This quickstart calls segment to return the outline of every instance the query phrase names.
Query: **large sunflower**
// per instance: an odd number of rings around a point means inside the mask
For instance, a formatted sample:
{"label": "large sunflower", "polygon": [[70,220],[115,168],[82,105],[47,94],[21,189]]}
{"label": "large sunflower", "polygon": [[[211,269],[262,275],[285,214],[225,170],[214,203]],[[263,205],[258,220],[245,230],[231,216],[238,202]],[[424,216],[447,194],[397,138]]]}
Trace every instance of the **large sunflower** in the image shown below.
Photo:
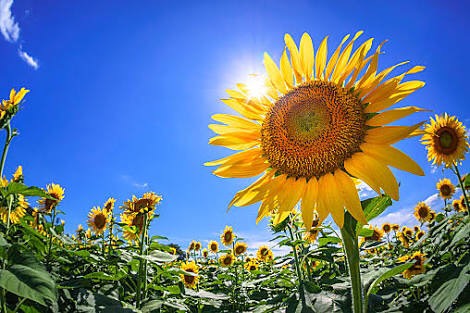
{"label": "large sunflower", "polygon": [[424,134],[421,139],[428,152],[427,154],[428,160],[437,165],[443,164],[447,167],[451,167],[455,163],[464,159],[464,158],[469,146],[467,133],[465,128],[461,122],[454,116],[450,116],[446,113],[442,116],[435,115],[435,119],[430,118],[430,123],[425,125]]}
{"label": "large sunflower", "polygon": [[453,195],[455,192],[455,187],[451,182],[449,179],[445,178],[443,179],[441,179],[436,185],[437,189],[439,192],[440,197],[444,199],[451,199]]}
{"label": "large sunflower", "polygon": [[199,271],[199,268],[194,261],[190,261],[192,262],[186,262],[181,264],[181,269],[185,271],[194,274],[192,275],[182,274],[180,275],[183,282],[186,287],[190,288],[194,288],[196,287],[199,280],[199,276],[197,275]]}
{"label": "large sunflower", "polygon": [[426,222],[430,222],[432,218],[431,214],[432,210],[427,204],[423,202],[419,202],[415,207],[414,211],[414,215],[417,220],[422,223]]}
{"label": "large sunflower", "polygon": [[110,219],[109,215],[105,210],[98,207],[93,207],[90,212],[88,216],[88,218],[89,218],[87,223],[88,225],[96,235],[100,235],[103,234],[107,227],[108,222],[109,223]]}
{"label": "large sunflower", "polygon": [[343,227],[345,207],[360,223],[367,224],[360,202],[353,177],[362,180],[378,193],[385,192],[395,200],[399,198],[397,181],[388,166],[424,176],[422,169],[409,157],[391,145],[412,135],[421,124],[410,126],[384,126],[422,109],[415,107],[407,107],[383,111],[425,85],[420,81],[403,81],[406,75],[422,71],[424,67],[416,66],[398,76],[387,78],[388,74],[402,63],[378,72],[378,61],[382,44],[370,56],[366,57],[372,46],[372,38],[366,41],[354,50],[352,45],[363,32],[358,32],[349,43],[347,35],[328,60],[327,55],[327,36],[321,43],[315,54],[310,36],[306,33],[302,36],[299,49],[290,35],[286,34],[284,39],[286,45],[278,67],[268,54],[264,54],[264,62],[268,77],[264,83],[266,94],[256,97],[247,85],[237,84],[238,90],[227,90],[229,98],[222,101],[241,115],[216,114],[211,117],[222,124],[210,124],[210,128],[218,135],[210,139],[210,144],[223,146],[240,152],[205,164],[209,166],[218,166],[213,173],[221,177],[246,178],[262,174],[260,178],[245,189],[237,193],[228,206],[246,206],[261,201],[257,221],[274,212],[289,212],[301,200],[302,215],[306,230],[311,228],[314,211],[318,212],[321,221],[331,213],[338,226]]}

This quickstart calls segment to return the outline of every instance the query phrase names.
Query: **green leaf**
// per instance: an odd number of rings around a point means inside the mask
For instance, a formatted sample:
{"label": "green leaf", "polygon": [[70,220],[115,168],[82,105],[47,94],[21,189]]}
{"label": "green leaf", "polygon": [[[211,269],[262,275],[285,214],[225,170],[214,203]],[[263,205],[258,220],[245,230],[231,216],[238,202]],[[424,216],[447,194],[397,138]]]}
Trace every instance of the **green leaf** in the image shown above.
{"label": "green leaf", "polygon": [[403,272],[413,266],[413,263],[406,263],[397,266],[388,270],[387,270],[372,282],[367,292],[367,297],[371,294],[372,294],[376,293],[378,286],[378,284],[385,280]]}
{"label": "green leaf", "polygon": [[463,291],[467,285],[470,280],[470,263],[461,270],[461,271],[458,277],[453,279],[448,280],[442,284],[440,288],[435,291],[430,297],[428,301],[431,308],[434,312],[439,313],[445,312],[459,296]]}
{"label": "green leaf", "polygon": [[374,230],[367,227],[363,227],[361,228],[360,228],[357,235],[363,237],[369,237],[373,235],[374,231]]}
{"label": "green leaf", "polygon": [[194,290],[190,289],[186,289],[186,294],[193,297],[209,299],[216,300],[226,300],[230,297],[224,294],[217,294],[202,290],[198,291],[200,292],[195,292]]}
{"label": "green leaf", "polygon": [[56,293],[55,284],[48,272],[44,271],[45,270],[34,269],[24,265],[14,264],[8,269],[0,270],[0,287],[8,291],[21,297],[29,299],[45,306],[47,300],[54,302],[56,299]]}
{"label": "green leaf", "polygon": [[15,182],[11,182],[7,187],[3,188],[2,193],[4,197],[6,197],[13,194],[21,194],[25,196],[35,196],[50,199],[52,199],[50,200],[56,199],[51,196],[44,190],[40,188],[33,186],[29,187],[24,184]]}
{"label": "green leaf", "polygon": [[141,256],[136,253],[134,254],[136,258],[146,259],[150,262],[159,264],[171,262],[177,259],[179,255],[174,255],[164,252],[157,250],[153,250],[149,255],[145,255]]}
{"label": "green leaf", "polygon": [[118,273],[114,275],[110,275],[106,273],[102,272],[96,272],[90,273],[84,276],[84,278],[89,279],[94,279],[108,281],[117,281],[121,279],[126,276],[126,273],[122,271],[119,271]]}
{"label": "green leaf", "polygon": [[470,188],[470,175],[466,175],[465,178],[464,182],[463,180],[463,185],[465,189],[466,189]]}
{"label": "green leaf", "polygon": [[470,234],[470,223],[466,223],[455,235],[452,241],[449,246],[453,246],[457,243],[463,239],[466,241]]}
{"label": "green leaf", "polygon": [[318,243],[319,241],[319,247],[322,247],[328,244],[333,243],[340,243],[341,241],[341,239],[337,237],[331,236],[326,236],[328,237],[323,237],[319,238]]}

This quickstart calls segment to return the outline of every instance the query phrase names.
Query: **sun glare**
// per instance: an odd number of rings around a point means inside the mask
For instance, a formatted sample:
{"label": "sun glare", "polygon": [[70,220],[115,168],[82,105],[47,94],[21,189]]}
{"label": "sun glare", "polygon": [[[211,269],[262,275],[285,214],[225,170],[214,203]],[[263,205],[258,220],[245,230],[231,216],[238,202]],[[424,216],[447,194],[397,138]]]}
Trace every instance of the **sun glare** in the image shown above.
{"label": "sun glare", "polygon": [[255,74],[250,74],[246,83],[246,86],[248,90],[248,94],[249,98],[260,98],[265,95],[267,90],[264,83],[265,79],[266,78],[261,75]]}

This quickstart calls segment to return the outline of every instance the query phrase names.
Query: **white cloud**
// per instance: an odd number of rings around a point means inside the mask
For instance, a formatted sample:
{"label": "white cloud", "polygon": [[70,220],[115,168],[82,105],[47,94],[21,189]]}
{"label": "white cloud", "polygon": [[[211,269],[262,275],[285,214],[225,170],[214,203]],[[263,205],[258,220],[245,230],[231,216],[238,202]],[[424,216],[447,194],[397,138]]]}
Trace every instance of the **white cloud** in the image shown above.
{"label": "white cloud", "polygon": [[361,181],[356,187],[359,192],[359,195],[361,199],[369,197],[375,194],[375,190],[374,192],[373,189],[365,183]]}
{"label": "white cloud", "polygon": [[439,198],[438,193],[435,193],[424,200],[424,204],[425,203],[430,207],[435,210],[442,207],[443,205],[443,203],[441,199]]}
{"label": "white cloud", "polygon": [[413,215],[413,209],[411,208],[406,208],[393,212],[383,215],[378,216],[380,217],[375,218],[370,221],[370,224],[379,226],[386,222],[389,223],[395,223],[400,225],[401,226],[412,226],[416,224],[416,220]]}
{"label": "white cloud", "polygon": [[18,53],[21,59],[25,61],[25,62],[36,70],[39,68],[38,60],[29,55],[26,51],[23,51],[21,47],[20,48],[18,51]]}
{"label": "white cloud", "polygon": [[5,39],[10,42],[16,42],[19,38],[20,29],[18,23],[16,23],[12,15],[11,11],[11,7],[13,3],[13,0],[0,0],[0,31]]}
{"label": "white cloud", "polygon": [[135,180],[135,179],[128,175],[121,175],[120,178],[127,183],[135,187],[140,189],[144,189],[149,187],[149,183],[147,182],[139,182]]}
{"label": "white cloud", "polygon": [[[12,14],[11,8],[13,4],[13,0],[0,0],[0,30],[5,40],[11,43],[17,43],[20,38],[20,29],[19,25]],[[20,58],[35,70],[39,68],[38,60],[23,50],[22,46],[19,44],[18,54]]]}

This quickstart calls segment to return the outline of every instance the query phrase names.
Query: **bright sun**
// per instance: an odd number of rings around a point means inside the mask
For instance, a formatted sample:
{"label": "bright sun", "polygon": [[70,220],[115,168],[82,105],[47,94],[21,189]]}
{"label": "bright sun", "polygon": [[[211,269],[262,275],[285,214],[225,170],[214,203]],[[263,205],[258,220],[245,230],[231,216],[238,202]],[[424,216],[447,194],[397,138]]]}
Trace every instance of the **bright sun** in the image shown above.
{"label": "bright sun", "polygon": [[251,98],[260,98],[266,94],[267,90],[267,89],[264,82],[265,78],[263,76],[256,74],[250,74],[246,83],[246,86],[248,90],[248,96]]}

